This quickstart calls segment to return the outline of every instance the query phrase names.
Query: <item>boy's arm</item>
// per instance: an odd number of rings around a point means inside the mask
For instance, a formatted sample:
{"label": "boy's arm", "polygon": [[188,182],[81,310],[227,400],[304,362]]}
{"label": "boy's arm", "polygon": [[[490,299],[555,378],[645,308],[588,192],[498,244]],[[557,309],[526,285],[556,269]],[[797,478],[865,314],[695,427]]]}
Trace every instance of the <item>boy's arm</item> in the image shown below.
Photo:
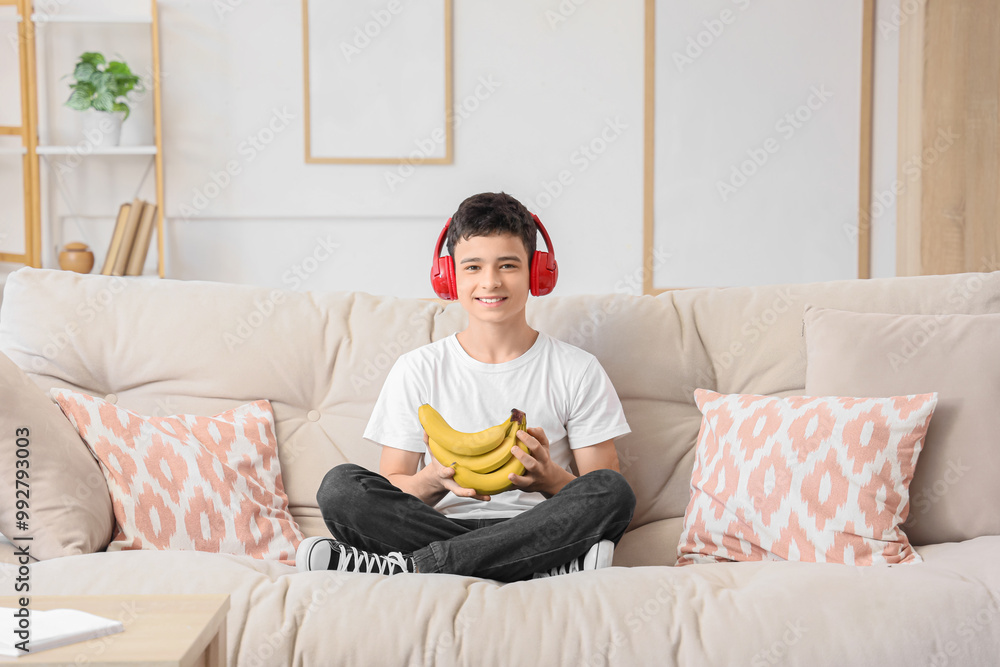
{"label": "boy's arm", "polygon": [[574,457],[577,468],[581,476],[594,470],[601,469],[609,469],[620,472],[619,459],[614,443],[614,438],[591,446],[579,448],[571,451]]}
{"label": "boy's arm", "polygon": [[[440,464],[434,457],[430,457],[430,464],[418,471],[419,463],[424,454],[386,446],[382,446],[378,472],[399,489],[416,497],[433,507],[450,491],[457,495],[483,500],[489,500],[491,496],[478,494],[473,490],[460,486],[452,480],[454,469]],[[426,444],[427,436],[425,432],[424,437]]]}
{"label": "boy's arm", "polygon": [[[521,476],[512,474],[508,477],[519,488],[526,491],[537,491],[548,497],[556,494],[567,484],[576,478],[572,473],[559,466],[551,459],[548,439],[541,427],[531,427],[527,432],[519,431],[518,437],[529,449],[530,453],[525,453],[517,447],[512,448],[513,453],[525,466],[525,473]],[[593,445],[571,450],[578,470],[581,476],[593,470],[605,468],[620,472],[617,451],[614,445],[614,438]]]}

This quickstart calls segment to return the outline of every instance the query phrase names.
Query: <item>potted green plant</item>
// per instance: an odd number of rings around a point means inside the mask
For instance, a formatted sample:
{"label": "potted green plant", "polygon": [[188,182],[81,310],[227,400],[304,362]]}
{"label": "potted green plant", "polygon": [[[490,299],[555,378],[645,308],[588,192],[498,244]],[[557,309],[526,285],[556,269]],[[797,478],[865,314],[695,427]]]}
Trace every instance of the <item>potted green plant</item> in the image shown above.
{"label": "potted green plant", "polygon": [[108,62],[100,52],[85,52],[80,57],[71,75],[74,80],[70,85],[72,93],[64,105],[84,112],[84,131],[86,139],[96,145],[117,146],[120,139],[121,125],[130,113],[128,94],[133,91],[140,92],[144,90],[140,77],[132,73],[128,65],[120,60]]}

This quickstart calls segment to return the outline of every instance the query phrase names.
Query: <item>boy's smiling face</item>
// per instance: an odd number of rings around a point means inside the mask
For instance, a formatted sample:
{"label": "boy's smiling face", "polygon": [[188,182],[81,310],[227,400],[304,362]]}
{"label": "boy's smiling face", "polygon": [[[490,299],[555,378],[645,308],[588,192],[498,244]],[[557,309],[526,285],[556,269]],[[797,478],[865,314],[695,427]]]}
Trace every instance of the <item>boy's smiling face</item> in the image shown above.
{"label": "boy's smiling face", "polygon": [[[454,247],[458,299],[471,318],[493,323],[497,323],[519,317],[522,323],[530,285],[527,252],[521,237],[506,233],[487,236],[475,236],[457,241]],[[512,325],[518,320],[511,320]]]}

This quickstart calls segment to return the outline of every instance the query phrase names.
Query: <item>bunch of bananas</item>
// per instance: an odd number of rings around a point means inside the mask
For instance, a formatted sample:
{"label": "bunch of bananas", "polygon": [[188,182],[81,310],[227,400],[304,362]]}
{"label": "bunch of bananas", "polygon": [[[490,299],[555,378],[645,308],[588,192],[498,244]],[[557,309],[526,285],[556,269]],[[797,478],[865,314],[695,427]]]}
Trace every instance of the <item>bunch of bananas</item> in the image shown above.
{"label": "bunch of bananas", "polygon": [[418,409],[418,418],[428,436],[428,443],[431,454],[444,466],[454,468],[454,481],[462,487],[472,488],[482,495],[491,495],[512,489],[513,485],[507,477],[512,473],[520,475],[525,471],[524,465],[512,453],[512,448],[516,443],[526,454],[531,452],[516,436],[517,431],[527,429],[525,412],[512,408],[510,417],[500,424],[475,433],[460,432],[452,428],[432,406],[425,404]]}

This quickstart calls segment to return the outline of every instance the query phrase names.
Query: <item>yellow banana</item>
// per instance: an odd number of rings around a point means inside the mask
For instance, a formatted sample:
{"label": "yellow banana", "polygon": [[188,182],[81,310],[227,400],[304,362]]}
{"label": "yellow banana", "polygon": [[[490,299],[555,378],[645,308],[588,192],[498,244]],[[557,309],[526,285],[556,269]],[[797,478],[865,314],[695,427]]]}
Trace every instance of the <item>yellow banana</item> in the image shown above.
{"label": "yellow banana", "polygon": [[484,473],[476,473],[460,465],[455,465],[454,481],[461,486],[475,489],[479,494],[486,495],[498,494],[513,488],[513,485],[507,476],[512,473],[519,475],[523,474],[525,470],[523,463],[515,457],[511,456],[507,463],[492,472]]}
{"label": "yellow banana", "polygon": [[452,452],[468,456],[476,456],[491,451],[501,444],[507,435],[512,419],[508,418],[504,422],[479,432],[471,433],[460,432],[450,427],[441,415],[427,403],[418,408],[418,417],[421,424],[430,439],[434,439],[437,443]]}
{"label": "yellow banana", "polygon": [[[468,438],[480,434],[465,434],[452,430],[432,407],[426,405],[421,407],[421,422],[428,433],[428,446],[432,455],[443,465],[453,467],[455,471],[453,478],[461,487],[472,488],[484,495],[499,493],[514,488],[507,476],[512,473],[520,475],[525,471],[524,465],[512,454],[512,448],[516,443],[526,454],[531,452],[517,437],[517,431],[527,429],[525,413],[516,409],[512,410],[510,418],[503,425],[506,429],[504,436],[494,447],[488,449],[479,445],[469,445]],[[451,439],[441,442],[436,435],[442,433]],[[478,450],[478,454],[466,454],[471,449]],[[428,426],[436,430],[432,434]],[[455,433],[466,438],[455,437]],[[441,423],[433,423],[436,418]],[[446,425],[446,429],[441,428],[441,424]]]}
{"label": "yellow banana", "polygon": [[478,456],[469,456],[455,453],[450,451],[432,438],[429,438],[429,447],[432,455],[444,465],[458,464],[473,472],[480,473],[486,473],[495,470],[505,463],[513,456],[511,449],[517,443],[526,453],[530,453],[526,446],[515,436],[519,427],[510,428],[507,436],[498,447]]}

